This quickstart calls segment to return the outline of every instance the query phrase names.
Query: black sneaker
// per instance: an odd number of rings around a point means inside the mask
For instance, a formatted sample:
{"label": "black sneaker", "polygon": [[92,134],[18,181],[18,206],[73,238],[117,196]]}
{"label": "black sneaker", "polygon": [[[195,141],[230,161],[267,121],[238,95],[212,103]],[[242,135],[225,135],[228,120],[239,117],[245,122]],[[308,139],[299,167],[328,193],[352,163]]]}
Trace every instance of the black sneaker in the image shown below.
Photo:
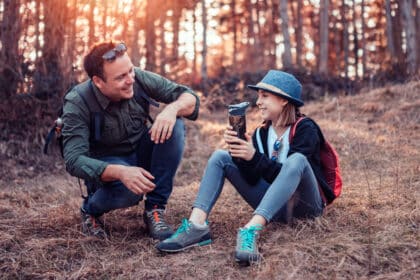
{"label": "black sneaker", "polygon": [[106,231],[105,231],[103,222],[97,217],[91,215],[87,213],[82,209],[80,211],[82,222],[82,232],[87,236],[94,236],[101,239],[107,239],[108,237]]}
{"label": "black sneaker", "polygon": [[166,222],[164,218],[164,214],[165,210],[155,207],[154,209],[147,211],[144,212],[143,217],[145,223],[148,230],[149,234],[152,238],[157,239],[161,241],[166,239],[168,238],[174,233],[172,229]]}

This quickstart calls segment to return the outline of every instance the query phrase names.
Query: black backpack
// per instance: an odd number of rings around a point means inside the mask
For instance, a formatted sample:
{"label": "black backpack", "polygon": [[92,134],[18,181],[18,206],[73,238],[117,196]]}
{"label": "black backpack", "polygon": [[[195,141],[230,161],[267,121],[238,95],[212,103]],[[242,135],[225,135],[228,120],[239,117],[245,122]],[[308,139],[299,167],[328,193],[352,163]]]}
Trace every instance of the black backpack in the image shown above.
{"label": "black backpack", "polygon": [[[66,92],[65,96],[74,89],[78,93],[90,112],[90,142],[99,141],[101,138],[101,132],[104,114],[102,108],[99,104],[93,90],[93,85],[91,79],[77,85]],[[134,97],[137,103],[145,110],[147,119],[152,123],[154,122],[149,113],[150,104],[156,107],[159,107],[159,103],[150,98],[146,93],[142,84],[135,75],[134,93]],[[63,106],[61,106],[58,116],[49,132],[45,138],[45,143],[43,151],[45,155],[48,153],[48,147],[54,136],[55,136],[59,146],[62,157],[63,155],[63,137],[61,133],[64,124],[61,117],[63,113]]]}

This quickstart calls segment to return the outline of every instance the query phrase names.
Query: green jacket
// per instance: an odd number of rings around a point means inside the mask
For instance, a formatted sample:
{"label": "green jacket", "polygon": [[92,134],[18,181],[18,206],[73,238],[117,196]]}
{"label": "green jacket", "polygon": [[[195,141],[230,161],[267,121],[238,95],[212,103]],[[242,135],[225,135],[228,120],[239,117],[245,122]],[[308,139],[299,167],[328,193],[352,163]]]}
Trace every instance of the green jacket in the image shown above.
{"label": "green jacket", "polygon": [[[134,152],[142,136],[148,131],[147,116],[143,107],[137,103],[134,97],[130,99],[112,103],[92,82],[93,91],[103,111],[104,116],[102,121],[101,138],[99,142],[90,143],[90,111],[74,87],[65,97],[62,117],[64,125],[62,130],[64,149],[64,158],[67,170],[72,175],[90,181],[100,182],[100,177],[108,163],[97,159],[101,157],[125,155]],[[186,118],[193,120],[197,119],[199,108],[199,98],[190,88],[175,83],[157,74],[135,68],[135,74],[149,96],[159,102],[168,104],[176,100],[182,93],[187,92],[195,96],[197,100],[194,112]],[[139,90],[136,82],[133,90]]]}

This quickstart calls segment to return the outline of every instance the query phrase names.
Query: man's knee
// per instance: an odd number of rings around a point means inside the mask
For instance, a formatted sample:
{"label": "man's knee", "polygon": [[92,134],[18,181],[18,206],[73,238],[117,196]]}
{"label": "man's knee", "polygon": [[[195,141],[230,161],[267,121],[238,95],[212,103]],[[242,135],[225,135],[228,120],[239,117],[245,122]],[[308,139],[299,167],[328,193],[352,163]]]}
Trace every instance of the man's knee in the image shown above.
{"label": "man's knee", "polygon": [[173,129],[172,136],[173,137],[177,139],[183,139],[185,136],[185,126],[184,122],[182,118],[177,118]]}

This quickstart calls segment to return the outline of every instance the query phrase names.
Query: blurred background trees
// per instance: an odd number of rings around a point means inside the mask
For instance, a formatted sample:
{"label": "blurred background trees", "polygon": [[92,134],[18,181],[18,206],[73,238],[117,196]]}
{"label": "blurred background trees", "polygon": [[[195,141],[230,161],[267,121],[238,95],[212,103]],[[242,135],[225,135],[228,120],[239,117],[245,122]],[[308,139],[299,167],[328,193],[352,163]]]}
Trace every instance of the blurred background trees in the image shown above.
{"label": "blurred background trees", "polygon": [[85,78],[81,64],[83,56],[94,42],[111,39],[126,42],[134,64],[203,90],[204,95],[208,94],[206,87],[209,79],[263,72],[270,68],[284,69],[311,75],[321,83],[339,81],[380,84],[389,81],[402,81],[419,74],[420,16],[418,0],[293,0],[110,0],[0,0],[0,100],[4,101],[17,95],[30,95],[41,101],[60,98],[68,87]]}

